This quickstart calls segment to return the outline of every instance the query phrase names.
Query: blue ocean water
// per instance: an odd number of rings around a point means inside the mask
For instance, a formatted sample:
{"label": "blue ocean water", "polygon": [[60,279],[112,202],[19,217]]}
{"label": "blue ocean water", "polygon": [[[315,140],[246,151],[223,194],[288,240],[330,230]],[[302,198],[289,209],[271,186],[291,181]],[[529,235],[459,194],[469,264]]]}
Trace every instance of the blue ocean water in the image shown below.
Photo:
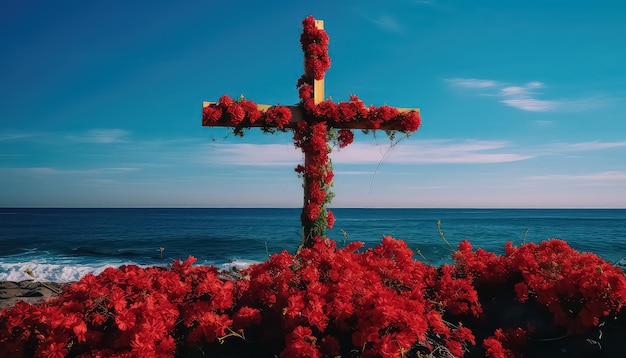
{"label": "blue ocean water", "polygon": [[[196,257],[199,264],[222,266],[244,266],[265,260],[268,255],[285,250],[293,253],[301,242],[300,209],[42,209],[19,209],[1,208],[0,213],[0,280],[18,281],[29,278],[23,270],[30,269],[37,279],[60,282],[75,281],[88,272],[98,273],[107,267],[125,264],[152,265],[166,265],[179,258]],[[410,248],[422,255],[419,259],[435,265],[450,262],[451,249],[438,235],[437,220],[441,220],[441,229],[451,246],[456,247],[461,240],[468,239],[474,246],[501,253],[507,240],[519,244],[557,238],[565,240],[577,250],[595,253],[611,262],[626,261],[626,210],[622,209],[359,209],[333,208],[337,220],[333,229],[326,233],[342,247],[346,242],[362,241],[369,247],[379,244],[383,234],[407,241]]]}

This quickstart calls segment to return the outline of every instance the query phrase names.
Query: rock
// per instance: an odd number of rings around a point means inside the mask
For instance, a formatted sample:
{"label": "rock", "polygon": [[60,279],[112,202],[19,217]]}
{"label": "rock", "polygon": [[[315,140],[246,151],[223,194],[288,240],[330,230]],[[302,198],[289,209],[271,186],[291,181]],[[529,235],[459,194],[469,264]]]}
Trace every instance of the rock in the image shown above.
{"label": "rock", "polygon": [[4,282],[0,282],[0,309],[11,307],[18,302],[23,301],[32,304],[36,304],[58,296],[66,284],[62,283],[48,282],[40,282],[32,280],[25,280],[27,281],[15,282],[6,281]]}

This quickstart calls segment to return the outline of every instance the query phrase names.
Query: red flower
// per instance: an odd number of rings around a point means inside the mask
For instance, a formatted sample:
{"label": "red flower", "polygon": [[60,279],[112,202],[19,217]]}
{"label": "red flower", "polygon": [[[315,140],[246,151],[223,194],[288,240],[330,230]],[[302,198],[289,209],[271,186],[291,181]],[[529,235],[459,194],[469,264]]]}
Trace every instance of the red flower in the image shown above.
{"label": "red flower", "polygon": [[95,325],[102,325],[105,321],[106,323],[106,316],[100,313],[96,313],[92,316],[91,323]]}
{"label": "red flower", "polygon": [[310,198],[311,203],[315,203],[319,205],[322,205],[324,200],[326,197],[326,192],[322,190],[320,182],[316,180],[310,183],[309,190],[310,195],[309,200]]}
{"label": "red flower", "polygon": [[311,334],[313,333],[310,327],[301,326],[297,326],[285,337],[286,349],[281,353],[281,357],[320,357],[319,351],[315,347],[316,338]]}
{"label": "red flower", "polygon": [[85,342],[86,340],[87,327],[84,321],[80,320],[76,321],[74,324],[72,328],[72,329],[77,338],[78,342]]}
{"label": "red flower", "polygon": [[226,113],[228,116],[230,120],[230,124],[234,126],[235,126],[241,123],[244,119],[246,115],[246,113],[242,107],[238,104],[236,103],[232,103],[234,104],[228,106],[226,109]]}
{"label": "red flower", "polygon": [[324,73],[330,66],[330,59],[328,55],[328,46],[329,38],[326,32],[322,29],[316,29],[314,17],[310,16],[303,20],[303,32],[301,35],[300,39],[305,58],[305,74],[310,77],[316,80],[320,80],[324,78]]}
{"label": "red flower", "polygon": [[306,84],[299,88],[299,98],[304,102],[311,100],[314,98],[314,89],[312,85],[310,84]]}
{"label": "red flower", "polygon": [[290,318],[293,318],[301,315],[302,310],[305,306],[304,299],[304,294],[292,294],[287,299],[287,305],[283,310],[283,314]]}
{"label": "red flower", "polygon": [[154,340],[150,336],[150,331],[141,331],[133,335],[131,344],[133,356],[143,356],[152,357],[156,356],[155,352],[156,348]]}
{"label": "red flower", "polygon": [[261,323],[261,313],[259,309],[253,308],[246,306],[242,306],[233,316],[233,329],[236,330],[242,329],[250,326],[251,325],[255,325]]}
{"label": "red flower", "polygon": [[115,319],[117,326],[121,331],[125,331],[131,329],[135,326],[137,317],[135,315],[131,310],[124,310],[116,313]]}
{"label": "red flower", "polygon": [[328,186],[332,186],[331,184],[333,180],[334,176],[334,172],[328,169],[327,170],[325,174],[326,174],[324,179],[324,183]]}
{"label": "red flower", "polygon": [[341,119],[339,108],[334,102],[330,101],[325,101],[316,105],[314,109],[313,113],[317,119],[322,121],[326,121],[330,123],[338,123]]}
{"label": "red flower", "polygon": [[274,106],[267,110],[266,114],[266,118],[265,120],[267,124],[274,124],[277,128],[282,129],[289,124],[292,117],[291,111],[288,107],[280,106]]}
{"label": "red flower", "polygon": [[335,222],[335,218],[333,212],[329,210],[327,212],[327,218],[326,216],[327,224],[327,228],[331,230]]}
{"label": "red flower", "polygon": [[384,105],[379,107],[370,106],[369,111],[369,115],[368,113],[367,119],[369,123],[369,128],[376,129],[380,128],[381,124],[389,121],[399,115],[399,111],[395,108]]}
{"label": "red flower", "polygon": [[501,342],[495,338],[489,337],[491,338],[484,339],[482,344],[485,350],[485,358],[514,358],[511,352],[503,347]]}
{"label": "red flower", "polygon": [[419,111],[412,111],[402,115],[400,122],[402,127],[402,131],[409,132],[416,132],[421,124],[421,119]]}
{"label": "red flower", "polygon": [[224,95],[219,98],[219,103],[222,108],[227,108],[232,106],[236,104],[235,103],[233,99],[227,95]]}
{"label": "red flower", "polygon": [[262,117],[262,112],[257,108],[257,104],[254,102],[249,100],[243,99],[242,99],[239,104],[246,114],[246,116],[251,124],[255,123],[258,119]]}
{"label": "red flower", "polygon": [[310,325],[317,328],[320,331],[324,331],[328,323],[328,316],[324,312],[325,301],[321,297],[317,295],[309,295],[307,304],[306,305],[302,312],[303,316],[307,318]]}
{"label": "red flower", "polygon": [[513,329],[509,329],[505,331],[501,329],[496,329],[493,336],[483,340],[483,347],[485,350],[485,356],[489,358],[513,358],[517,356],[517,353],[522,351],[523,347],[526,343],[526,333],[523,328],[519,328]]}
{"label": "red flower", "polygon": [[520,302],[524,303],[529,297],[529,293],[528,286],[523,282],[519,282],[515,284],[514,289]]}
{"label": "red flower", "polygon": [[343,148],[347,146],[353,142],[354,138],[354,134],[351,129],[345,128],[343,128],[339,130],[339,135],[338,140],[340,149],[341,148]]}
{"label": "red flower", "polygon": [[202,123],[203,126],[212,126],[217,124],[221,118],[222,116],[222,110],[215,105],[216,104],[212,104],[208,106],[203,108]]}
{"label": "red flower", "polygon": [[356,108],[353,103],[349,102],[340,102],[338,105],[338,109],[340,116],[341,123],[342,122],[352,122],[356,120],[357,119],[357,115],[358,113]]}
{"label": "red flower", "polygon": [[65,344],[56,342],[51,342],[48,347],[42,350],[40,355],[37,356],[39,356],[49,358],[64,358],[67,354],[68,352],[65,346]]}
{"label": "red flower", "polygon": [[321,212],[321,208],[320,208],[319,204],[314,203],[310,203],[306,205],[305,209],[305,213],[308,220],[312,221],[316,220]]}
{"label": "red flower", "polygon": [[118,287],[114,287],[109,297],[109,303],[108,307],[113,309],[117,312],[119,312],[126,308],[128,303],[126,299],[126,294],[123,290]]}
{"label": "red flower", "polygon": [[209,342],[213,342],[219,337],[223,337],[226,333],[227,328],[232,324],[232,320],[229,319],[227,315],[220,315],[210,311],[208,312],[198,312],[198,319],[197,321],[198,325],[189,335],[189,342],[196,342],[203,338]]}

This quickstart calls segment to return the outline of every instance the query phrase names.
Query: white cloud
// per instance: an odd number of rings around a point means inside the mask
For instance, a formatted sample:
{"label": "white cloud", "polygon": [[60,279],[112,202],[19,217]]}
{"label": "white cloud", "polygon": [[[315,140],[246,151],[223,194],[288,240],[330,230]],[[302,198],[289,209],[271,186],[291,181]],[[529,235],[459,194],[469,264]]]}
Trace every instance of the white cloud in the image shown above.
{"label": "white cloud", "polygon": [[69,139],[75,141],[79,142],[96,143],[109,143],[124,142],[126,137],[130,134],[128,131],[121,129],[93,129],[82,135],[78,136],[68,136]]}
{"label": "white cloud", "polygon": [[463,78],[454,78],[444,80],[454,87],[470,89],[480,89],[487,92],[479,93],[483,95],[501,98],[499,102],[508,106],[522,110],[534,112],[561,111],[582,111],[600,107],[605,105],[610,102],[607,98],[595,97],[572,99],[568,98],[550,99],[544,99],[538,98],[543,94],[537,90],[545,87],[544,83],[537,81],[532,81],[522,85],[511,85],[499,81],[487,79]]}

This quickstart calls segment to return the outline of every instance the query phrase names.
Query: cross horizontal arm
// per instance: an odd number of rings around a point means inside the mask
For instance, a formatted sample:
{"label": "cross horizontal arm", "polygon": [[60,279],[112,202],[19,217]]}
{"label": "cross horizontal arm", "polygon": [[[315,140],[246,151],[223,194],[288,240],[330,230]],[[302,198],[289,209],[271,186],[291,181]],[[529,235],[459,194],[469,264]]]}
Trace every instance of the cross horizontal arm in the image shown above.
{"label": "cross horizontal arm", "polygon": [[[404,130],[405,128],[397,121],[390,121],[386,123],[381,123],[378,128],[372,128],[368,120],[363,119],[355,121],[345,122],[326,121],[328,126],[328,127],[339,128],[369,130],[377,129],[384,130]],[[300,106],[296,105],[286,106],[291,112],[291,118],[288,124],[284,124],[283,128],[295,128],[297,122],[304,120],[304,112]],[[234,127],[228,117],[223,117],[219,120],[209,125],[203,124],[204,126],[223,127]],[[268,127],[267,124],[261,121],[256,121],[250,124],[250,120],[242,123],[242,127]],[[405,114],[411,112],[416,112],[419,114],[419,108],[401,108],[393,107],[401,114]],[[256,109],[263,113],[275,106],[263,104],[256,104]],[[219,104],[219,102],[203,102],[203,108]]]}

